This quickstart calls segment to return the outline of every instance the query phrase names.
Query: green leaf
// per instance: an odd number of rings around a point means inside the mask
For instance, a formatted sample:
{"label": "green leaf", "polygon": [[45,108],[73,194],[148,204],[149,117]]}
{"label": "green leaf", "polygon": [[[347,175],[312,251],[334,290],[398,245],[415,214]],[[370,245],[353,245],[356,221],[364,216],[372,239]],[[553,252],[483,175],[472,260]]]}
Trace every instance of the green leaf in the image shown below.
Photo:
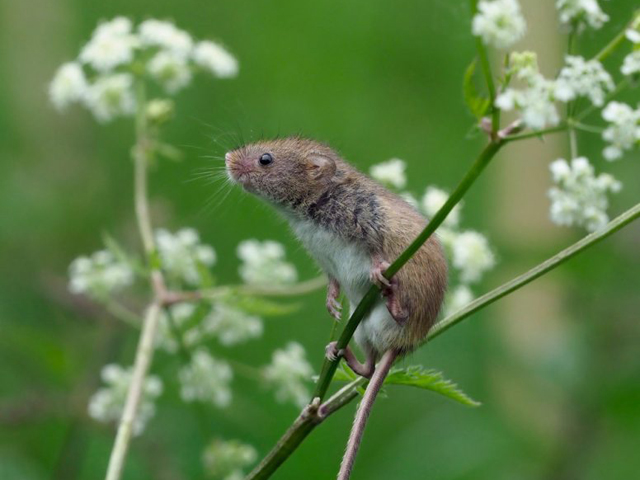
{"label": "green leaf", "polygon": [[474,78],[477,62],[477,58],[472,61],[472,62],[467,68],[464,75],[463,88],[464,100],[471,113],[478,119],[483,118],[487,112],[490,106],[490,99],[487,97],[479,94],[474,83]]}
{"label": "green leaf", "polygon": [[334,379],[339,381],[350,382],[356,379],[357,375],[343,362],[340,363],[335,373]]}
{"label": "green leaf", "polygon": [[463,392],[455,383],[445,378],[442,373],[434,370],[426,370],[421,366],[410,366],[402,369],[393,368],[385,380],[385,384],[392,384],[412,386],[433,391],[468,406],[475,407],[482,405]]}
{"label": "green leaf", "polygon": [[243,295],[239,295],[235,296],[230,296],[224,300],[226,302],[250,314],[265,316],[279,316],[292,313],[300,309],[300,304],[287,304],[275,302],[271,300],[267,300],[263,298]]}
{"label": "green leaf", "polygon": [[213,287],[215,283],[215,280],[208,267],[200,261],[196,261],[196,267],[200,280],[199,286],[203,289],[207,289]]}

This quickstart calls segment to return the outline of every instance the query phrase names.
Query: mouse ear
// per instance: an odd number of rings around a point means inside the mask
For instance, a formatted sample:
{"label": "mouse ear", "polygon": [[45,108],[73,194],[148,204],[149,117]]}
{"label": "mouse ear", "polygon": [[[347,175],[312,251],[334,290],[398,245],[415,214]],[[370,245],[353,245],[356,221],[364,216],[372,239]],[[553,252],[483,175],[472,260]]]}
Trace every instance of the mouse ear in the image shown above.
{"label": "mouse ear", "polygon": [[321,178],[329,180],[335,175],[336,169],[336,165],[334,160],[328,156],[318,153],[314,153],[310,156],[309,165],[312,178],[317,179],[321,179]]}

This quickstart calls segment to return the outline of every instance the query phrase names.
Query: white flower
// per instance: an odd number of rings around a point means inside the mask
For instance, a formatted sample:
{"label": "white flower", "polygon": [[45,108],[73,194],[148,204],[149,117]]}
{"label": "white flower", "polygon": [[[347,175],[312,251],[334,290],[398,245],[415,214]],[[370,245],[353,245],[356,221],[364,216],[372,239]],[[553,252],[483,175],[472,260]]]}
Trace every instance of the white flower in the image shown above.
{"label": "white flower", "polygon": [[193,60],[201,67],[208,70],[216,76],[220,78],[230,78],[235,77],[238,73],[238,61],[228,51],[221,46],[211,41],[201,41],[195,47],[193,53]]}
{"label": "white flower", "polygon": [[621,188],[621,183],[608,174],[602,174],[596,177],[594,169],[585,157],[573,159],[570,165],[563,159],[559,159],[551,164],[550,168],[553,180],[556,185],[549,190],[549,197],[552,202],[550,213],[552,221],[558,225],[573,226],[581,226],[590,231],[595,231],[605,226],[609,220],[606,211],[608,207],[607,193],[612,192],[618,192]]}
{"label": "white flower", "polygon": [[[434,216],[446,202],[450,195],[445,191],[433,186],[428,186],[421,202],[423,212],[430,218]],[[443,223],[444,226],[451,227],[457,226],[459,222],[461,205],[457,204],[451,211]]]}
{"label": "white flower", "polygon": [[459,285],[448,292],[445,302],[445,316],[449,316],[457,312],[469,304],[474,298],[473,293],[467,285]]}
{"label": "white flower", "polygon": [[94,32],[91,39],[82,49],[79,58],[82,62],[90,65],[96,70],[103,73],[108,72],[120,65],[129,63],[133,60],[134,54],[134,50],[139,44],[138,40],[135,36],[131,34],[131,21],[123,17],[118,17],[111,21],[100,24]]}
{"label": "white flower", "polygon": [[420,205],[420,203],[418,200],[412,193],[408,192],[400,192],[399,195],[403,200],[416,209],[419,209]]}
{"label": "white flower", "polygon": [[182,399],[187,402],[198,401],[211,403],[218,407],[222,408],[227,406],[231,403],[232,397],[232,393],[229,385],[233,377],[233,373],[231,368],[228,363],[222,360],[215,360],[205,349],[198,349],[192,355],[191,363],[187,366],[181,368],[178,375],[181,386],[180,393]]}
{"label": "white flower", "polygon": [[82,100],[85,94],[87,87],[87,81],[81,66],[75,62],[70,62],[60,66],[49,86],[49,96],[51,101],[58,110],[62,110],[72,103]]}
{"label": "white flower", "polygon": [[497,108],[507,111],[516,109],[521,114],[523,123],[528,127],[534,130],[540,130],[548,126],[554,126],[558,124],[560,120],[558,112],[554,103],[556,88],[556,83],[545,79],[542,75],[538,74],[532,76],[528,79],[529,87],[523,90],[509,89],[506,90],[496,98],[495,104]]}
{"label": "white flower", "polygon": [[614,89],[614,83],[609,73],[604,70],[601,63],[596,60],[585,61],[584,58],[577,56],[567,56],[565,65],[559,75],[556,86],[556,99],[566,102],[574,99],[580,96],[588,97],[594,105],[599,106],[603,105],[606,93]]}
{"label": "white flower", "polygon": [[462,282],[467,283],[475,282],[479,280],[484,272],[491,269],[495,264],[495,259],[486,237],[479,233],[474,231],[466,231],[455,236],[452,243],[452,264],[456,269],[460,271],[460,278]]}
{"label": "white flower", "polygon": [[640,30],[636,29],[627,29],[625,33],[626,38],[630,41],[635,44],[640,44]]}
{"label": "white flower", "polygon": [[537,61],[537,55],[535,52],[527,51],[521,52],[511,52],[509,56],[509,68],[508,73],[516,76],[521,79],[529,81],[539,73],[539,69]]}
{"label": "white flower", "polygon": [[183,335],[185,325],[192,317],[196,310],[195,304],[183,302],[172,305],[169,309],[174,326],[173,327],[168,316],[164,311],[161,314],[156,337],[156,346],[170,353],[175,353],[178,349],[179,344],[174,329],[176,329],[178,335]]}
{"label": "white flower", "polygon": [[[110,364],[103,367],[101,374],[102,379],[106,386],[100,389],[91,397],[88,408],[89,415],[96,420],[106,423],[119,421],[123,411],[126,398],[132,377],[132,368],[127,369],[115,364]],[[155,400],[161,395],[163,388],[162,382],[157,376],[149,375],[145,380],[141,399],[133,427],[134,436],[141,434],[148,422],[155,415]]]}
{"label": "white flower", "polygon": [[517,0],[481,0],[478,5],[478,13],[474,16],[472,24],[472,31],[475,36],[481,37],[484,43],[500,49],[506,49],[523,37],[526,31],[526,23]]}
{"label": "white flower", "polygon": [[587,25],[595,29],[601,28],[610,18],[601,10],[597,0],[556,0],[556,8],[558,9],[561,23],[569,25],[577,25],[579,31],[583,29]]}
{"label": "white flower", "polygon": [[241,310],[231,306],[221,303],[216,303],[213,307],[211,312],[202,321],[202,333],[216,336],[222,345],[231,346],[261,336],[263,332],[263,327],[262,320],[258,317],[252,316]]}
{"label": "white flower", "polygon": [[186,58],[190,55],[193,47],[193,41],[190,35],[185,31],[178,28],[171,22],[153,19],[149,19],[140,24],[138,30],[142,45],[159,47],[170,51],[176,55]]}
{"label": "white flower", "polygon": [[134,279],[134,275],[133,271],[129,265],[116,259],[110,251],[103,250],[94,253],[89,257],[79,257],[72,262],[69,268],[70,281],[69,286],[69,290],[73,293],[77,294],[82,293],[98,299],[104,299],[111,293],[122,289],[132,284]]}
{"label": "white flower", "polygon": [[212,267],[216,260],[215,252],[211,246],[201,244],[198,233],[194,229],[186,228],[172,234],[164,229],[157,229],[156,234],[157,246],[163,268],[167,273],[168,277],[178,281],[182,281],[192,285],[200,284],[201,278],[199,266]]}
{"label": "white flower", "polygon": [[84,102],[99,122],[107,122],[118,116],[127,116],[132,115],[135,111],[136,103],[133,91],[133,75],[121,73],[99,78],[87,90],[84,98]]}
{"label": "white flower", "polygon": [[284,285],[294,283],[297,279],[297,273],[294,265],[285,261],[285,250],[282,245],[274,241],[268,240],[262,242],[253,239],[243,241],[238,245],[237,254],[242,261],[239,271],[241,277],[245,283],[253,285]]}
{"label": "white flower", "polygon": [[160,51],[150,60],[147,66],[149,72],[163,87],[168,93],[175,93],[189,84],[192,77],[189,67],[185,59],[168,51]]}
{"label": "white flower", "polygon": [[640,44],[640,15],[636,15],[630,27],[625,31],[625,35],[628,40],[635,44]]}
{"label": "white flower", "polygon": [[370,175],[380,183],[400,189],[405,188],[407,180],[405,172],[406,168],[406,163],[402,160],[395,158],[382,163],[374,165],[370,169]]}
{"label": "white flower", "polygon": [[273,353],[272,362],[268,366],[264,367],[263,374],[266,381],[275,388],[275,393],[276,399],[280,402],[286,402],[290,401],[300,407],[304,406],[309,399],[309,394],[305,382],[310,380],[313,373],[311,365],[307,362],[304,348],[299,344],[295,342],[291,342],[283,349],[277,350]]}
{"label": "white flower", "polygon": [[254,447],[236,440],[224,441],[217,438],[207,446],[203,453],[203,464],[208,475],[213,478],[227,480],[241,480],[245,477],[243,469],[253,464],[258,458],[257,452]]}
{"label": "white flower", "polygon": [[625,75],[631,75],[635,74],[640,73],[640,50],[634,50],[625,57],[621,68],[621,72]]}
{"label": "white flower", "polygon": [[611,144],[602,152],[607,160],[614,160],[621,157],[624,150],[628,150],[634,147],[640,140],[640,109],[634,110],[629,106],[623,103],[617,102],[610,102],[602,112],[603,118],[611,124],[608,127],[603,133],[603,139]]}

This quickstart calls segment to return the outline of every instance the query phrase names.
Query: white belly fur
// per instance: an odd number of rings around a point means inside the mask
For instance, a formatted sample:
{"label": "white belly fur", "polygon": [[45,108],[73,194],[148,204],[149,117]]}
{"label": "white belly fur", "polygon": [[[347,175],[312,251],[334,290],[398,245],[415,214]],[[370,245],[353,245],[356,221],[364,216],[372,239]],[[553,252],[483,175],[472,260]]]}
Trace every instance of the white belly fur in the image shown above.
{"label": "white belly fur", "polygon": [[[346,242],[335,234],[308,221],[292,220],[291,225],[293,230],[324,271],[338,280],[343,291],[349,300],[351,314],[371,286],[369,275],[371,267],[371,259],[367,252],[354,244]],[[382,353],[388,349],[388,334],[400,328],[389,313],[383,300],[379,300],[365,319],[361,322],[354,335],[355,340],[364,351],[374,348],[377,353]]]}

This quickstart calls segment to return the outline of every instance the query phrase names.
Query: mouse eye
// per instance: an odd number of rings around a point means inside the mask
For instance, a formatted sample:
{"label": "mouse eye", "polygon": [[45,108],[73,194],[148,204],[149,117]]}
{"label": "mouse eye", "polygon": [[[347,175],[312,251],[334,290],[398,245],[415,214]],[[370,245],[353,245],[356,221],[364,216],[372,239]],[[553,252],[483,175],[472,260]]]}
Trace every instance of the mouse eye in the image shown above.
{"label": "mouse eye", "polygon": [[269,165],[270,164],[273,162],[273,158],[271,154],[267,153],[263,153],[259,159],[259,161],[260,165],[265,166]]}

